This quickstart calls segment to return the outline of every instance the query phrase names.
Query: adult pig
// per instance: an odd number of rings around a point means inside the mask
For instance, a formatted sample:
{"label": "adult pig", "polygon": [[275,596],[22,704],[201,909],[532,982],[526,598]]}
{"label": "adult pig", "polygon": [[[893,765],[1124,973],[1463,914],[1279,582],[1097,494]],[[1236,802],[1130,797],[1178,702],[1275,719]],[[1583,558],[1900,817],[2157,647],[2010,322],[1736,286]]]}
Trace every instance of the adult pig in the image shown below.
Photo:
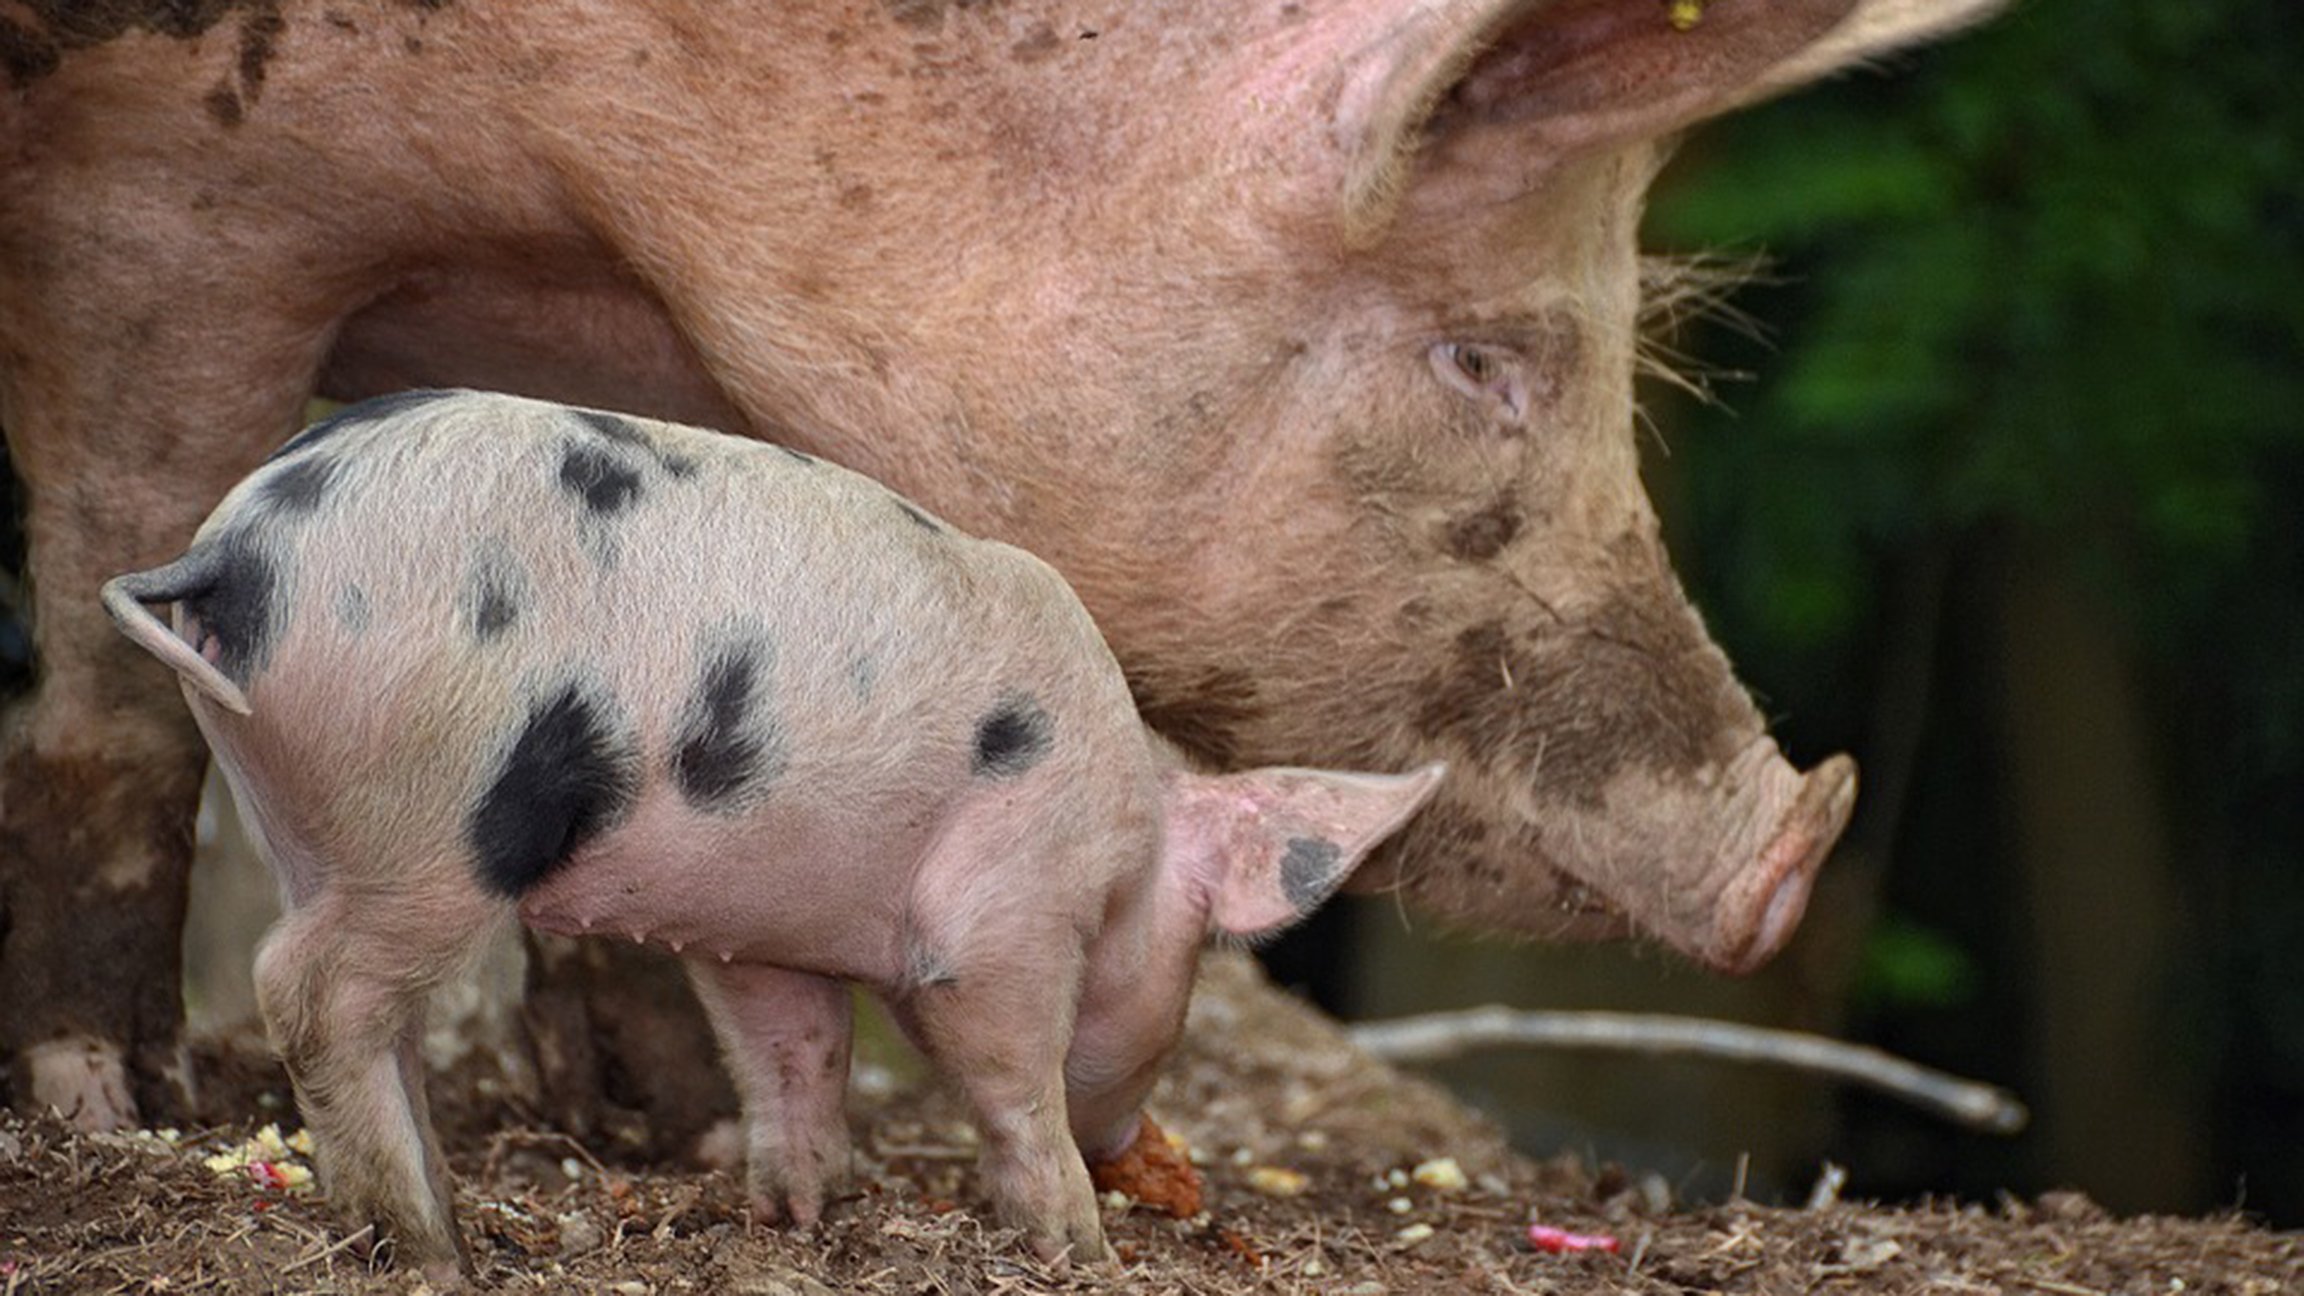
{"label": "adult pig", "polygon": [[291,432],[307,397],[465,384],[633,410],[773,438],[866,471],[960,524],[1048,557],[1096,615],[1153,727],[1216,763],[1401,768],[1441,757],[1455,769],[1436,806],[1361,876],[1465,922],[1555,937],[1643,933],[1716,968],[1751,969],[1786,941],[1853,795],[1845,759],[1801,773],[1782,757],[1671,577],[1638,476],[1631,384],[1646,282],[1634,233],[1643,190],[1679,127],[1977,16],[1990,0],[1133,0],[409,3],[396,0],[124,1],[0,8],[0,420],[25,487],[40,683],[0,752],[0,1024],[19,1098],[108,1125],[169,1096],[177,1073],[176,941],[202,749],[165,676],[106,630],[92,596],[103,578],[175,555],[214,502]]}
{"label": "adult pig", "polygon": [[[1060,576],[1021,550],[964,536],[874,482],[808,456],[701,431],[501,396],[423,392],[354,408],[310,432],[229,495],[178,562],[107,583],[103,602],[130,638],[171,666],[288,903],[258,958],[259,1003],[316,1138],[332,1198],[436,1274],[453,1274],[461,1251],[441,1152],[426,1119],[417,1046],[426,996],[509,914],[549,932],[615,934],[683,953],[743,1092],[756,1209],[811,1222],[845,1172],[850,980],[871,985],[973,1103],[992,1198],[1045,1255],[1102,1256],[1098,1211],[1080,1154],[1115,1156],[1137,1138],[1140,1102],[1180,1028],[1199,947],[1213,930],[1250,938],[1282,928],[1318,902],[1433,792],[1439,767],[1391,777],[1276,768],[1211,777],[1186,772],[1139,720],[1118,665]],[[175,603],[173,633],[144,604]]]}

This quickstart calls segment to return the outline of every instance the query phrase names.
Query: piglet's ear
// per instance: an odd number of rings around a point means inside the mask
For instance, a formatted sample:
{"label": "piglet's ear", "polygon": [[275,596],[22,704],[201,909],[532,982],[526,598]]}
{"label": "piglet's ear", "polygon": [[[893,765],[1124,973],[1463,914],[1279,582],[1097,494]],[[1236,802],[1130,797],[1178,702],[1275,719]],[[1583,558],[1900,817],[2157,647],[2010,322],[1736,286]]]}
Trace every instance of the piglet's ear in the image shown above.
{"label": "piglet's ear", "polygon": [[1344,881],[1374,847],[1404,824],[1431,796],[1446,771],[1438,762],[1401,776],[1274,768],[1220,776],[1173,773],[1167,787],[1168,862],[1207,898],[1212,926],[1232,936],[1251,938],[1277,933],[1315,909]]}
{"label": "piglet's ear", "polygon": [[1930,37],[1987,15],[2005,0],[1431,0],[1411,7],[1356,59],[1337,102],[1337,133],[1349,155],[1344,196],[1346,230],[1358,240],[1371,239],[1389,222],[1403,195],[1414,188],[1446,207],[1509,201],[1564,157],[1614,143],[1660,135],[1892,48]]}

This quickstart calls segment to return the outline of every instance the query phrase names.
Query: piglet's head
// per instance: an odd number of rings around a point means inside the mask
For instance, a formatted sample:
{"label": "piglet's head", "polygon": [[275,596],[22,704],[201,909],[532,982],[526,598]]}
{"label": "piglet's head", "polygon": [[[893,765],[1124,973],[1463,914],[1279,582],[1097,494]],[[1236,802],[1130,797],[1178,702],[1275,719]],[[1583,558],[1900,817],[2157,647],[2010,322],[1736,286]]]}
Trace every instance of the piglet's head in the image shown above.
{"label": "piglet's head", "polygon": [[1215,776],[1173,770],[1165,777],[1163,871],[1183,886],[1199,908],[1210,931],[1251,941],[1277,934],[1319,907],[1375,848],[1410,819],[1432,797],[1446,770],[1437,762],[1405,774],[1381,775],[1273,767]]}

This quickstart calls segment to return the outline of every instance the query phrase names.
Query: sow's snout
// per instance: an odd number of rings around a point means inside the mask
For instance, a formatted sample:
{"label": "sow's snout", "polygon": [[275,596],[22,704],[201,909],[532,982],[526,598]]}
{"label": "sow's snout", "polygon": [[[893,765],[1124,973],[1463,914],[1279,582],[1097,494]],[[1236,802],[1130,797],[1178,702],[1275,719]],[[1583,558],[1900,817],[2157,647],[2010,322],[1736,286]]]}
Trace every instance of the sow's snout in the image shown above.
{"label": "sow's snout", "polygon": [[1805,774],[1798,773],[1765,739],[1753,749],[1767,762],[1761,777],[1768,787],[1751,822],[1762,828],[1751,840],[1758,849],[1742,848],[1714,864],[1728,878],[1708,916],[1709,931],[1696,927],[1660,933],[1700,960],[1722,971],[1741,974],[1756,970],[1784,947],[1802,920],[1817,873],[1847,823],[1856,798],[1856,762],[1844,755],[1833,756]]}
{"label": "sow's snout", "polygon": [[1856,790],[1855,763],[1836,755],[1805,774],[1795,768],[1766,736],[1756,736],[1723,763],[1676,777],[1626,770],[1595,804],[1558,807],[1536,836],[1539,853],[1560,876],[1562,894],[1583,935],[1643,933],[1717,972],[1744,974],[1760,968],[1789,942],[1805,913],[1813,883],[1852,811]]}
{"label": "sow's snout", "polygon": [[[1805,773],[1795,768],[1766,736],[1754,736],[1717,764],[1683,773],[1627,768],[1592,796],[1553,796],[1543,779],[1468,768],[1445,787],[1438,802],[1410,826],[1391,875],[1421,906],[1493,929],[1516,929],[1550,940],[1592,940],[1645,936],[1714,971],[1739,975],[1758,970],[1788,944],[1805,914],[1815,879],[1851,815],[1858,788],[1854,761],[1834,755]],[[1518,830],[1501,829],[1482,811],[1517,795]]]}

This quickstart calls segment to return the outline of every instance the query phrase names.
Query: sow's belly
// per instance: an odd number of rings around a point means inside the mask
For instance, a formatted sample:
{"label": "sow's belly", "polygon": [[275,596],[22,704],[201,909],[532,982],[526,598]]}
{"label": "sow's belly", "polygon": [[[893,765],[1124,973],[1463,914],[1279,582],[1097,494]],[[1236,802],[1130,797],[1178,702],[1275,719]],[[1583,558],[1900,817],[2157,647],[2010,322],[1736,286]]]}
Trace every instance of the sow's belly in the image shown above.
{"label": "sow's belly", "polygon": [[668,797],[647,796],[624,823],[582,848],[518,901],[520,920],[542,931],[571,936],[597,936],[649,943],[685,956],[760,963],[881,984],[892,984],[901,971],[904,927],[913,871],[927,844],[924,824],[845,824],[821,815],[767,809],[732,819],[698,814]]}

